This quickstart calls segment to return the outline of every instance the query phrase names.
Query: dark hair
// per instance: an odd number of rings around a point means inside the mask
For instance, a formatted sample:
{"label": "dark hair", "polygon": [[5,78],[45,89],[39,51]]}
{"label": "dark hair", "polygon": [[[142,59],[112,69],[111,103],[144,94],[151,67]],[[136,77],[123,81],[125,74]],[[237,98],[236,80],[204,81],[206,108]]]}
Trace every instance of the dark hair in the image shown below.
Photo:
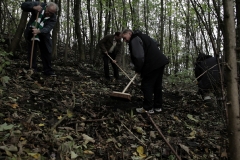
{"label": "dark hair", "polygon": [[120,36],[121,32],[115,32],[114,36],[115,35],[116,36]]}

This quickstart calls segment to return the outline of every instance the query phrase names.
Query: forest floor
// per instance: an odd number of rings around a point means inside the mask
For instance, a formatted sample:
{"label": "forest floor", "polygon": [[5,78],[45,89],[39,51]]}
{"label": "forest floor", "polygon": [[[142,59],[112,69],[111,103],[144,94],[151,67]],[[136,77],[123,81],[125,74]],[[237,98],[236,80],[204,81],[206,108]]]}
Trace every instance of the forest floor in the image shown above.
{"label": "forest floor", "polygon": [[[152,160],[171,160],[175,159],[175,155],[164,140],[164,137],[182,159],[191,160],[210,160],[226,159],[228,142],[225,123],[222,113],[222,109],[218,107],[212,108],[205,105],[196,93],[196,85],[192,83],[179,82],[174,85],[167,82],[167,76],[164,77],[163,92],[164,103],[162,112],[148,116],[147,114],[139,114],[135,112],[135,107],[141,107],[143,98],[138,83],[132,84],[126,92],[132,95],[131,101],[124,101],[110,98],[109,94],[113,91],[122,91],[129,81],[122,73],[120,81],[114,82],[106,82],[103,78],[103,71],[102,67],[94,67],[93,65],[81,63],[78,64],[70,63],[65,67],[60,59],[53,62],[57,77],[46,77],[40,72],[29,75],[25,69],[27,65],[26,57],[22,55],[22,58],[12,61],[10,66],[6,68],[6,75],[11,79],[3,82],[4,87],[0,86],[0,115],[1,119],[0,130],[0,159],[19,160],[31,160],[35,159],[48,160],[66,160],[70,159],[87,160],[137,160],[141,159]],[[133,77],[133,71],[126,71]]]}

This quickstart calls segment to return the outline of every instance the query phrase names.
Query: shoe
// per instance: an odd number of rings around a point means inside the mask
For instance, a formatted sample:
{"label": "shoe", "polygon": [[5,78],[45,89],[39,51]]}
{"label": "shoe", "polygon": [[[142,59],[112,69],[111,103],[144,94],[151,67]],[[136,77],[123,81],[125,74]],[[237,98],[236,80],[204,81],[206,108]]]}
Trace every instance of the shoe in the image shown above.
{"label": "shoe", "polygon": [[157,112],[161,112],[163,110],[160,108],[155,108],[154,110]]}
{"label": "shoe", "polygon": [[146,111],[146,110],[142,108],[136,108],[136,112],[141,113],[147,112]]}
{"label": "shoe", "polygon": [[154,110],[152,109],[146,112],[150,113],[148,114],[154,114]]}
{"label": "shoe", "polygon": [[29,67],[25,70],[29,71],[33,71],[34,73],[38,73],[40,71],[36,68],[29,68]]}
{"label": "shoe", "polygon": [[54,77],[56,77],[56,74],[53,72],[44,72],[44,75]]}
{"label": "shoe", "polygon": [[154,110],[152,109],[148,110],[148,111],[143,108],[136,108],[136,112],[141,113],[149,112],[147,113],[152,114],[154,114]]}

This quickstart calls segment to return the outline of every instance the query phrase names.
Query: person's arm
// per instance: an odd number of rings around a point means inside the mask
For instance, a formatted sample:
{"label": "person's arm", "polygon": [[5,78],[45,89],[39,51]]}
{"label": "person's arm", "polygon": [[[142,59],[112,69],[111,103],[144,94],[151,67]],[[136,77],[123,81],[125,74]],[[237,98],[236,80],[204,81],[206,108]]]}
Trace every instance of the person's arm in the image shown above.
{"label": "person's arm", "polygon": [[142,40],[138,37],[136,37],[132,39],[130,43],[132,50],[131,48],[131,53],[132,61],[135,67],[135,71],[138,73],[141,73],[144,63],[144,51],[142,43]]}
{"label": "person's arm", "polygon": [[26,1],[28,2],[23,2],[21,5],[21,9],[26,12],[30,12],[39,11],[41,6],[40,7],[40,3],[36,1]]}
{"label": "person's arm", "polygon": [[41,30],[40,28],[40,33],[45,34],[45,33],[49,33],[54,27],[56,23],[57,19],[56,21],[56,15],[52,15],[54,16],[52,17],[45,23],[43,28]]}
{"label": "person's arm", "polygon": [[121,58],[122,48],[123,43],[122,42],[118,42],[116,48],[116,56],[115,60],[117,61],[118,60]]}
{"label": "person's arm", "polygon": [[104,38],[99,41],[99,47],[103,53],[107,54],[108,52],[105,46],[106,41],[107,43],[108,37],[109,36],[105,36]]}

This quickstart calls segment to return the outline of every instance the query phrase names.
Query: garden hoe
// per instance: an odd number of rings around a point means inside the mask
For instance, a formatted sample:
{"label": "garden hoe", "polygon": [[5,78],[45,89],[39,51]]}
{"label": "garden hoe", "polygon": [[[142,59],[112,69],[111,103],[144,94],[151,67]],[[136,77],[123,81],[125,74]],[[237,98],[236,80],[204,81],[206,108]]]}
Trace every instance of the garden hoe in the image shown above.
{"label": "garden hoe", "polygon": [[[125,71],[123,71],[123,69],[116,63],[115,63],[118,68],[124,73],[129,80],[131,80],[131,79]],[[109,60],[114,61],[108,54],[106,55],[111,59]],[[133,83],[134,83],[134,82],[133,81]]]}
{"label": "garden hoe", "polygon": [[136,77],[137,75],[136,73],[134,76],[128,84],[124,89],[122,92],[118,92],[114,91],[109,95],[113,98],[117,98],[131,100],[131,95],[129,93],[125,93],[125,92]]}

